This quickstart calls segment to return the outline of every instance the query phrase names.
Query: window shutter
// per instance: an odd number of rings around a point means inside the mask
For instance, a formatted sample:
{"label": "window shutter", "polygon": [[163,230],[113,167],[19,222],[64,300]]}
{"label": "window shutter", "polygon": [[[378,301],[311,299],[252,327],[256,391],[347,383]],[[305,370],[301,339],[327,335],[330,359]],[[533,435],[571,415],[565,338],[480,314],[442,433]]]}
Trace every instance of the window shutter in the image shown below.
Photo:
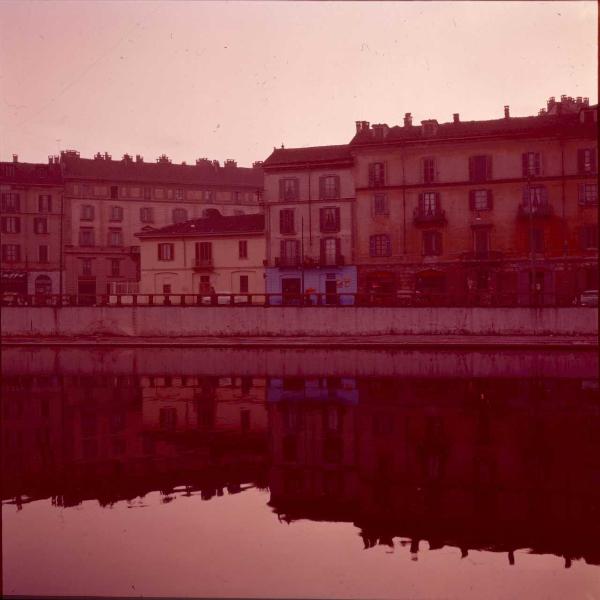
{"label": "window shutter", "polygon": [[541,189],[541,202],[544,207],[548,204],[548,190],[546,186],[542,186]]}
{"label": "window shutter", "polygon": [[279,214],[279,224],[280,232],[285,232],[285,211],[280,209]]}
{"label": "window shutter", "polygon": [[439,232],[435,232],[436,249],[435,254],[437,255],[441,255],[442,253],[442,234]]}
{"label": "window shutter", "polygon": [[341,256],[341,242],[340,238],[336,238],[335,240],[336,248],[336,261],[337,263],[337,258]]}
{"label": "window shutter", "polygon": [[341,208],[337,207],[335,209],[335,221],[336,231],[339,231],[340,229],[340,209]]}
{"label": "window shutter", "polygon": [[434,213],[439,213],[441,209],[441,197],[439,192],[435,192],[435,202]]}
{"label": "window shutter", "polygon": [[388,165],[387,161],[385,161],[382,163],[383,171],[383,184],[386,185],[388,184]]}
{"label": "window shutter", "polygon": [[490,189],[486,191],[488,192],[487,193],[488,209],[491,210],[493,209],[493,190]]}
{"label": "window shutter", "polygon": [[475,157],[469,157],[469,178],[472,182],[475,178]]}
{"label": "window shutter", "polygon": [[282,201],[285,199],[285,186],[284,181],[285,180],[281,179],[279,181],[279,200]]}
{"label": "window shutter", "polygon": [[371,256],[375,256],[376,246],[375,236],[370,236],[369,244],[370,248],[370,254]]}
{"label": "window shutter", "polygon": [[372,187],[374,186],[375,178],[375,167],[374,163],[369,163],[368,168],[369,186]]}
{"label": "window shutter", "polygon": [[597,169],[596,166],[596,150],[595,148],[590,150],[591,171],[592,173],[596,173]]}
{"label": "window shutter", "polygon": [[320,263],[324,263],[326,259],[326,239],[321,237],[320,242]]}
{"label": "window shutter", "polygon": [[335,178],[335,196],[336,198],[340,198],[341,192],[340,187],[340,178],[341,177],[337,176]]}
{"label": "window shutter", "polygon": [[535,174],[540,176],[541,172],[541,153],[537,152],[539,153],[535,153]]}
{"label": "window shutter", "polygon": [[578,186],[578,198],[579,204],[584,204],[585,202],[585,184],[580,183]]}
{"label": "window shutter", "polygon": [[587,241],[586,228],[584,227],[580,227],[579,230],[579,241],[580,249],[582,250],[586,250],[587,246]]}
{"label": "window shutter", "polygon": [[299,240],[295,240],[295,255],[296,257],[300,257],[300,242]]}
{"label": "window shutter", "polygon": [[325,198],[325,189],[326,191],[325,185],[326,179],[324,176],[320,176],[322,177],[319,177],[319,197],[321,200]]}
{"label": "window shutter", "polygon": [[318,210],[320,211],[319,212],[320,229],[322,232],[324,227],[325,221],[325,210],[326,209],[322,208]]}
{"label": "window shutter", "polygon": [[20,233],[21,230],[20,225],[20,218],[15,218],[15,231],[16,233]]}
{"label": "window shutter", "polygon": [[583,173],[585,168],[585,150],[583,149],[578,149],[578,171],[579,173]]}
{"label": "window shutter", "polygon": [[285,257],[285,240],[280,240],[280,256],[281,258]]}
{"label": "window shutter", "polygon": [[527,186],[523,187],[522,202],[524,206],[528,206],[530,201],[530,188]]}
{"label": "window shutter", "polygon": [[420,212],[424,212],[424,198],[423,193],[419,193],[418,200],[419,206],[419,210]]}
{"label": "window shutter", "polygon": [[475,190],[470,190],[469,193],[469,207],[471,211],[474,211],[476,207],[475,204]]}
{"label": "window shutter", "polygon": [[523,177],[529,176],[528,175],[528,153],[523,153],[522,156],[522,173]]}
{"label": "window shutter", "polygon": [[486,167],[486,179],[489,180],[492,178],[492,157],[491,155],[487,155],[485,159]]}

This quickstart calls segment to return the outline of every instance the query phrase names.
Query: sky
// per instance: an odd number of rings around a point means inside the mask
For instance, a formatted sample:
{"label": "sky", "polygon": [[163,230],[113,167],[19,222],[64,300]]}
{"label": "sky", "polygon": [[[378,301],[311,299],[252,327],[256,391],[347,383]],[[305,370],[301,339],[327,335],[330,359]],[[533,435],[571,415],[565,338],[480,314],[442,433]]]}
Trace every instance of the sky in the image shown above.
{"label": "sky", "polygon": [[597,4],[593,2],[182,2],[137,1],[133,2],[5,1],[0,2],[0,160],[10,160],[13,153],[26,162],[43,162],[62,149],[76,149],[86,158],[103,151],[119,159],[124,153],[139,154],[151,162],[164,153],[175,162],[235,159],[241,167],[267,158],[275,146],[293,147],[347,143],[355,133],[355,120],[401,125],[404,112],[412,112],[414,124],[430,117],[446,123],[457,111],[463,120],[502,118],[504,105],[510,105],[512,116],[535,115],[551,96],[582,96],[597,104]]}

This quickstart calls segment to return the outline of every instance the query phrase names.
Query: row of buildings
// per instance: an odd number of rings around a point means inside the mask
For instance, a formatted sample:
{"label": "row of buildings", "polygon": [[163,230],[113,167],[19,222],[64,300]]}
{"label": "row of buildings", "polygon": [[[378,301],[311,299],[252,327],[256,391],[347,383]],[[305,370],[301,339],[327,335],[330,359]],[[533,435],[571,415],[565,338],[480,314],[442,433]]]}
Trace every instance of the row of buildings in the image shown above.
{"label": "row of buildings", "polygon": [[462,122],[458,113],[448,124],[429,119],[415,125],[409,112],[398,126],[357,121],[355,135],[347,145],[275,149],[267,159],[246,170],[227,160],[224,166],[202,159],[194,165],[174,165],[163,155],[154,164],[125,155],[121,161],[102,154],[87,160],[68,150],[45,165],[2,164],[2,289],[32,294],[41,291],[72,294],[139,293],[150,294],[322,294],[336,302],[353,302],[352,294],[359,292],[394,297],[422,292],[445,295],[458,302],[495,298],[530,299],[532,293],[544,303],[571,302],[582,290],[598,288],[597,105],[590,107],[588,99],[563,96],[558,100],[552,97],[536,117],[511,117],[508,105],[501,119]]}

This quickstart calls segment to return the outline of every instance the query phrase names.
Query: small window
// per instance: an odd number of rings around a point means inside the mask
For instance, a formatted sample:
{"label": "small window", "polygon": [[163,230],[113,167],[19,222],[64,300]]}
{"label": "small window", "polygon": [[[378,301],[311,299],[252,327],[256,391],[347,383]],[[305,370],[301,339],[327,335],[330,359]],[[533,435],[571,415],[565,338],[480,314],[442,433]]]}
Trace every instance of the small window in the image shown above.
{"label": "small window", "polygon": [[375,162],[369,164],[369,187],[381,187],[385,185],[385,163],[381,162]]}
{"label": "small window", "polygon": [[152,188],[148,187],[144,187],[146,188],[143,188],[143,195],[144,199],[149,200],[152,198]]}
{"label": "small window", "polygon": [[109,220],[114,222],[117,221],[122,221],[123,219],[123,208],[120,206],[111,206],[110,209],[110,215]]}
{"label": "small window", "polygon": [[484,255],[488,253],[490,248],[490,232],[488,228],[481,228],[475,228],[473,233],[474,239],[474,251],[476,255]]}
{"label": "small window", "polygon": [[585,225],[580,228],[580,246],[582,250],[598,250],[598,225]]}
{"label": "small window", "polygon": [[81,261],[81,271],[82,275],[84,275],[88,276],[92,275],[92,259],[90,258],[82,258]]}
{"label": "small window", "polygon": [[95,210],[93,205],[82,205],[80,211],[80,219],[83,220],[90,220],[88,221],[94,220],[94,214]]}
{"label": "small window", "polygon": [[20,217],[2,217],[1,221],[2,225],[2,233],[20,233]]}
{"label": "small window", "polygon": [[20,197],[18,193],[11,192],[1,193],[1,198],[0,207],[1,211],[7,213],[14,213],[20,211]]}
{"label": "small window", "polygon": [[2,260],[6,262],[19,262],[21,259],[21,250],[20,245],[12,244],[2,244]]}
{"label": "small window", "polygon": [[437,231],[423,231],[423,254],[426,256],[438,256],[442,254],[442,234]]}
{"label": "small window", "polygon": [[280,191],[279,196],[280,201],[294,201],[299,199],[299,180],[296,178],[284,178],[279,180],[280,187]]}
{"label": "small window", "polygon": [[173,210],[172,215],[172,219],[174,224],[182,223],[188,220],[188,214],[186,209],[178,208],[177,208]]}
{"label": "small window", "polygon": [[95,240],[94,229],[90,228],[81,228],[79,234],[79,245],[83,247],[90,247],[95,245]]}
{"label": "small window", "polygon": [[335,175],[328,175],[319,178],[319,191],[320,199],[336,199],[340,197],[340,181],[339,176]]}
{"label": "small window", "polygon": [[584,149],[578,149],[578,172],[581,174],[592,174],[597,172],[596,152],[596,148],[588,148]]}
{"label": "small window", "polygon": [[492,209],[492,194],[491,190],[470,190],[469,196],[470,210],[475,211],[487,211]]}
{"label": "small window", "polygon": [[185,197],[185,193],[184,189],[180,188],[176,188],[178,189],[175,189],[175,199],[179,201],[183,201]]}
{"label": "small window", "polygon": [[427,184],[435,182],[436,178],[436,164],[434,158],[428,157],[430,158],[424,158],[422,163],[423,167],[423,182]]}
{"label": "small window", "polygon": [[48,263],[49,261],[49,253],[48,251],[49,249],[47,245],[42,245],[38,247],[38,259],[40,263]]}
{"label": "small window", "polygon": [[491,180],[492,170],[492,158],[488,155],[478,155],[469,157],[469,177],[471,182],[479,182]]}
{"label": "small window", "polygon": [[280,217],[280,233],[285,234],[295,234],[294,213],[294,209],[283,209],[279,211]]}
{"label": "small window", "polygon": [[594,206],[598,204],[597,189],[597,183],[585,183],[579,185],[579,204],[585,206]]}
{"label": "small window", "polygon": [[243,293],[248,293],[249,289],[249,279],[248,275],[240,275],[240,293],[245,294]]}
{"label": "small window", "polygon": [[108,236],[108,246],[113,247],[118,247],[123,246],[123,234],[121,229],[109,229]]}
{"label": "small window", "polygon": [[47,218],[43,217],[35,217],[34,220],[34,232],[37,234],[48,234],[48,222]]}
{"label": "small window", "polygon": [[386,194],[374,194],[373,199],[373,209],[372,211],[374,216],[385,216],[389,215],[389,207]]}
{"label": "small window", "polygon": [[120,269],[120,265],[121,261],[118,259],[109,259],[110,261],[110,270],[111,276],[116,277],[120,276],[121,274]]}
{"label": "small window", "polygon": [[232,202],[237,203],[239,203],[243,201],[243,193],[239,191],[233,191],[232,190],[231,195]]}
{"label": "small window", "polygon": [[174,244],[170,243],[158,243],[158,260],[163,261],[170,261],[174,260]]}
{"label": "small window", "polygon": [[118,190],[118,186],[110,186],[110,195],[111,199],[116,199],[119,197]]}
{"label": "small window", "polygon": [[199,264],[212,264],[213,253],[212,252],[212,242],[197,242],[195,246],[196,259]]}
{"label": "small window", "polygon": [[326,207],[320,209],[320,226],[321,232],[338,232],[340,229],[340,211],[339,207]]}
{"label": "small window", "polygon": [[143,223],[152,223],[153,221],[153,209],[150,207],[144,207],[140,208],[140,221]]}
{"label": "small window", "polygon": [[52,196],[47,194],[43,195],[39,195],[38,200],[38,212],[43,213],[48,213],[52,212]]}
{"label": "small window", "polygon": [[[171,407],[159,408],[159,425],[161,430],[165,430],[170,431],[175,430],[177,425],[177,413],[175,408]],[[168,288],[168,291],[163,289],[163,293],[168,294],[170,293],[170,285],[166,285],[162,287],[164,288]]]}
{"label": "small window", "polygon": [[535,176],[539,176],[541,172],[541,156],[539,152],[527,152],[522,154],[522,173],[523,177]]}
{"label": "small window", "polygon": [[210,190],[205,190],[202,192],[203,198],[204,202],[213,202],[214,200],[214,192]]}
{"label": "small window", "polygon": [[440,197],[438,192],[425,192],[420,194],[419,201],[419,212],[420,216],[432,216],[437,215],[440,211]]}
{"label": "small window", "polygon": [[389,235],[374,235],[370,237],[370,256],[374,257],[378,257],[391,256],[391,243]]}
{"label": "small window", "polygon": [[248,242],[244,240],[240,241],[239,242],[239,258],[242,259],[247,259],[248,257]]}

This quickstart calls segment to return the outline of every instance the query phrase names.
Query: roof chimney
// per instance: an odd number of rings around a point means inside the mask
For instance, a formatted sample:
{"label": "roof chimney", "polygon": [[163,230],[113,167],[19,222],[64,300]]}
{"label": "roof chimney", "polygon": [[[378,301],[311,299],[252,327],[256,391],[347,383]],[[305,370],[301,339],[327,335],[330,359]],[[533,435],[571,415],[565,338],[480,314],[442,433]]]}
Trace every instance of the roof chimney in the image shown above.
{"label": "roof chimney", "polygon": [[454,113],[453,116],[453,122],[455,123],[459,123],[460,121],[459,113]]}
{"label": "roof chimney", "polygon": [[135,159],[136,163],[140,163],[143,162],[143,157],[141,155],[137,154],[136,155]]}
{"label": "roof chimney", "polygon": [[17,154],[13,154],[12,157],[12,162],[14,163],[18,163],[18,156]]}
{"label": "roof chimney", "polygon": [[404,127],[408,127],[412,126],[412,117],[410,112],[406,112],[404,118]]}
{"label": "roof chimney", "polygon": [[510,119],[510,110],[509,105],[505,105],[504,108],[504,118],[508,119],[509,117]]}

